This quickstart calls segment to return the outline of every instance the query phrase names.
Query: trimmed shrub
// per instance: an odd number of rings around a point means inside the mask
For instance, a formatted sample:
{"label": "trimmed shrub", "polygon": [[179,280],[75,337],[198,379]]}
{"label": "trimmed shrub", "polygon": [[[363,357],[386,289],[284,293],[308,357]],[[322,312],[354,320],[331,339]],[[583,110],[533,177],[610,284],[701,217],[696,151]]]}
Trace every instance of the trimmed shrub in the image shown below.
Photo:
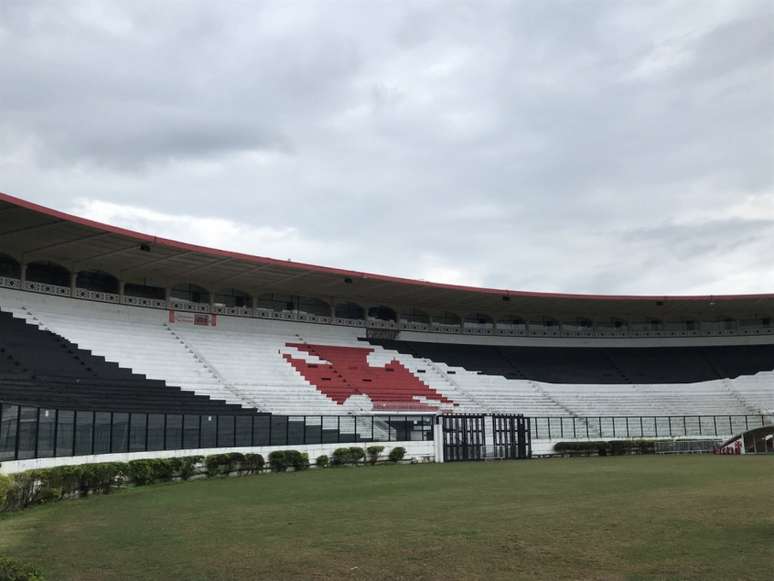
{"label": "trimmed shrub", "polygon": [[349,447],[349,455],[351,463],[356,464],[361,464],[365,456],[365,451],[360,447]]}
{"label": "trimmed shrub", "polygon": [[12,478],[4,474],[0,474],[0,512],[5,508],[8,495],[14,486],[14,483]]}
{"label": "trimmed shrub", "polygon": [[284,472],[289,465],[286,456],[286,452],[282,450],[274,451],[270,453],[268,458],[270,467],[273,472]]}
{"label": "trimmed shrub", "polygon": [[133,484],[140,486],[150,484],[154,481],[153,468],[150,460],[133,460],[128,463],[128,471],[129,477]]}
{"label": "trimmed shrub", "polygon": [[315,463],[318,468],[324,468],[328,467],[329,463],[329,457],[326,455],[321,455],[316,458],[316,462]]}
{"label": "trimmed shrub", "polygon": [[395,447],[389,453],[388,457],[390,461],[396,463],[400,461],[404,458],[406,452],[405,448],[401,447]]}
{"label": "trimmed shrub", "polygon": [[296,450],[280,450],[269,453],[269,464],[273,472],[283,472],[291,467],[298,471],[305,470],[309,465],[309,461],[308,454],[300,452]]}
{"label": "trimmed shrub", "polygon": [[616,455],[623,455],[636,453],[643,454],[651,454],[655,453],[655,440],[641,439],[635,440],[618,440],[604,441],[600,440],[580,441],[558,442],[554,447],[554,451],[562,453],[567,453],[571,455],[584,455],[588,456],[596,452],[599,456]]}
{"label": "trimmed shrub", "polygon": [[6,557],[0,557],[0,581],[45,581],[42,573],[31,565]]}
{"label": "trimmed shrub", "polygon": [[210,477],[227,475],[233,472],[241,472],[245,459],[244,455],[240,453],[226,453],[207,456],[205,459],[205,464],[208,476]]}
{"label": "trimmed shrub", "polygon": [[333,451],[331,458],[331,464],[334,466],[339,466],[347,464],[350,462],[350,455],[349,448],[338,448]]}
{"label": "trimmed shrub", "polygon": [[127,467],[125,463],[110,462],[105,463],[89,464],[80,467],[80,483],[79,490],[81,495],[84,496],[91,492],[106,494],[110,493],[113,487],[124,480],[127,476]]}
{"label": "trimmed shrub", "polygon": [[384,451],[384,446],[369,446],[366,450],[369,464],[374,465],[376,464],[380,455]]}
{"label": "trimmed shrub", "polygon": [[185,457],[181,457],[171,458],[169,461],[172,467],[174,475],[184,480],[189,480],[196,472],[196,466],[204,461],[204,456],[187,456]]}
{"label": "trimmed shrub", "polygon": [[258,454],[245,454],[244,459],[242,464],[242,468],[250,474],[254,474],[262,471],[264,467],[265,461],[262,455]]}

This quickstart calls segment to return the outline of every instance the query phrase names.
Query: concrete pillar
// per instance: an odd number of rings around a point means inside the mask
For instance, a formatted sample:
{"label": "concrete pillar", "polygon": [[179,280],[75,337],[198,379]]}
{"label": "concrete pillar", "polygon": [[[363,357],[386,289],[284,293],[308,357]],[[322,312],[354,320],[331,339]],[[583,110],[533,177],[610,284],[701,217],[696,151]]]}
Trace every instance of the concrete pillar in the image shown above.
{"label": "concrete pillar", "polygon": [[165,287],[165,298],[166,302],[169,302],[171,300],[171,296],[172,288],[170,287]]}
{"label": "concrete pillar", "polygon": [[125,281],[119,280],[118,282],[119,286],[118,290],[119,298],[120,302],[123,302],[123,300],[125,293]]}
{"label": "concrete pillar", "polygon": [[75,296],[77,280],[77,272],[71,272],[70,275],[70,284],[71,296]]}
{"label": "concrete pillar", "polygon": [[26,281],[27,271],[27,267],[28,267],[27,263],[22,263],[20,266],[20,277],[22,285],[23,286]]}

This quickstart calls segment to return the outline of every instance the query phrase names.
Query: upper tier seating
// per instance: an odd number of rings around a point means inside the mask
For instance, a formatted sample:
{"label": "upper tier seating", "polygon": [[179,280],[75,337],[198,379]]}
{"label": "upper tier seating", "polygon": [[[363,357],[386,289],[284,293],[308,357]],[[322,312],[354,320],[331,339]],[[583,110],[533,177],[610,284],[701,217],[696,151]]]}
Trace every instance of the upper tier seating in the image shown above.
{"label": "upper tier seating", "polygon": [[0,358],[3,363],[0,367],[0,401],[31,405],[69,409],[132,412],[167,412],[201,414],[243,414],[251,411],[166,386],[163,382],[146,379],[77,347],[65,339],[14,317],[10,313],[0,311]]}

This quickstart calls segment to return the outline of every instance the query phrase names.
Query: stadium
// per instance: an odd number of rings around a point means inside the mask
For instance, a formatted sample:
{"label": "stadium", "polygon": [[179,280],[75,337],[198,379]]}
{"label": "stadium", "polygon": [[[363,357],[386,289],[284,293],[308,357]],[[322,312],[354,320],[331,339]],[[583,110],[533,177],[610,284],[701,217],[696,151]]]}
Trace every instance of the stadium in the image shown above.
{"label": "stadium", "polygon": [[[0,196],[0,403],[0,462],[6,475],[61,466],[227,454],[262,455],[293,448],[310,458],[335,457],[337,448],[381,446],[385,458],[393,449],[404,449],[403,463],[464,464],[461,469],[485,486],[487,472],[510,466],[544,466],[554,475],[533,476],[539,488],[562,473],[573,474],[583,461],[593,471],[611,469],[592,464],[601,460],[536,460],[579,452],[596,455],[623,453],[659,454],[670,472],[684,466],[697,474],[708,468],[695,461],[734,462],[727,458],[672,456],[683,452],[760,456],[774,451],[774,324],[774,295],[678,296],[601,296],[526,292],[448,285],[311,265],[206,248],[97,223],[4,194]],[[728,486],[752,486],[770,506],[770,484],[759,480],[770,464],[747,464],[736,472],[754,469],[747,482]],[[418,573],[410,567],[379,576],[361,563],[366,578]],[[492,575],[525,574],[521,569],[491,570]],[[441,484],[446,473],[422,473]],[[286,576],[302,575],[286,560]],[[320,576],[343,574],[333,565]],[[462,568],[461,577],[475,574]]]}

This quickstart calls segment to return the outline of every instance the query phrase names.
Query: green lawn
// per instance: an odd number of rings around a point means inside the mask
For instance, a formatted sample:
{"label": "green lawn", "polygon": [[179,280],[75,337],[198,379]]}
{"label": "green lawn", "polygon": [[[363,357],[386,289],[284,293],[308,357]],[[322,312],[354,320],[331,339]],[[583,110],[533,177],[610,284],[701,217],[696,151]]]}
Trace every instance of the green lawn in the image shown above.
{"label": "green lawn", "polygon": [[28,560],[43,570],[49,580],[177,579],[559,579],[774,579],[774,457],[677,456],[600,458],[336,469],[157,485],[35,508],[0,518],[0,554]]}

